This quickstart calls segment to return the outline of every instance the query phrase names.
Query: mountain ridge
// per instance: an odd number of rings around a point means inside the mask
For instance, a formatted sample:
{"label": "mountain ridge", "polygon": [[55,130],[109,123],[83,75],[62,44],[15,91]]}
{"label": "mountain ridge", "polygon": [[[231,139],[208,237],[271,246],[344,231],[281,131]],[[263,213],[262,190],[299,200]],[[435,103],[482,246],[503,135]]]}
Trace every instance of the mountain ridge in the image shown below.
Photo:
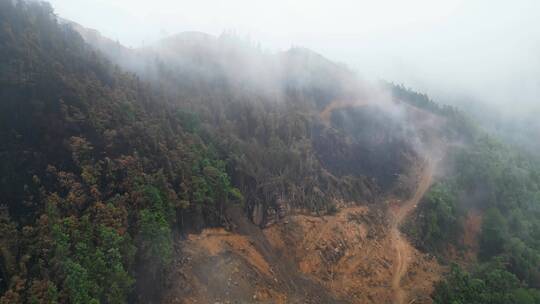
{"label": "mountain ridge", "polygon": [[[237,42],[234,37],[216,37],[221,47],[202,47],[165,52],[129,49],[92,31],[83,35],[56,17],[49,4],[0,0],[0,175],[0,245],[0,303],[183,303],[245,300],[266,303],[322,302],[537,303],[540,295],[538,199],[540,195],[539,163],[488,135],[457,108],[437,105],[427,96],[394,84],[365,82],[349,69],[302,48],[273,54]],[[421,164],[436,158],[433,182],[423,183]],[[467,223],[473,210],[482,223]],[[462,267],[440,265],[432,256],[445,263],[458,262]]]}

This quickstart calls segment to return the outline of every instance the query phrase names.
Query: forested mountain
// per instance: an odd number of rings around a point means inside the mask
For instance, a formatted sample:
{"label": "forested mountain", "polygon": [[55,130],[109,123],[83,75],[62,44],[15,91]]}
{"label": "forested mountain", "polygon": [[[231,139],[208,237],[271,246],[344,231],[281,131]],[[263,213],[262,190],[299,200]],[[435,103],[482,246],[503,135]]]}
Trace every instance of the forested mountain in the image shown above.
{"label": "forested mountain", "polygon": [[135,279],[146,285],[144,292],[151,295],[158,291],[164,269],[171,261],[173,225],[182,221],[183,213],[198,213],[210,224],[222,224],[220,206],[230,202],[242,203],[242,195],[231,186],[225,163],[219,156],[210,139],[195,132],[195,121],[187,114],[163,101],[161,97],[133,75],[124,73],[90,48],[70,26],[60,26],[47,3],[1,1],[1,40],[1,144],[2,252],[2,301],[6,303],[29,302],[67,302],[76,303],[105,302],[120,303],[134,296]]}
{"label": "forested mountain", "polygon": [[[169,287],[183,240],[211,226],[242,230],[230,210],[240,210],[256,230],[285,224],[286,212],[325,217],[351,206],[366,206],[377,210],[389,207],[381,202],[390,197],[406,198],[416,193],[415,169],[426,160],[437,159],[436,180],[405,226],[408,237],[424,252],[437,255],[442,265],[457,262],[438,285],[428,301],[439,303],[540,303],[540,170],[538,162],[526,153],[504,145],[481,130],[458,109],[436,104],[426,96],[390,83],[372,84],[359,79],[352,71],[309,50],[298,47],[275,55],[227,34],[217,37],[199,33],[182,33],[142,49],[128,49],[72,22],[57,19],[50,5],[43,2],[0,0],[0,303],[159,303]],[[471,213],[482,217],[477,249],[462,241]],[[339,295],[339,301],[357,303]]]}

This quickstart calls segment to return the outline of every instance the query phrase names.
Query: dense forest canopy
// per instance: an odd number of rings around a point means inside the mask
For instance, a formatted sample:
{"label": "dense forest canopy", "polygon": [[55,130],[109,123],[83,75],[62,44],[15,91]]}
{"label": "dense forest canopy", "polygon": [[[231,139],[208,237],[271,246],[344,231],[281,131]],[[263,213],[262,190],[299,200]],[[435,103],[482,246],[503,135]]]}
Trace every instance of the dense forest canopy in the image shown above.
{"label": "dense forest canopy", "polygon": [[[239,206],[254,223],[262,227],[272,222],[283,204],[318,215],[335,212],[339,201],[349,204],[376,204],[382,196],[411,194],[402,184],[412,166],[431,152],[427,139],[434,138],[448,146],[443,174],[423,200],[406,231],[420,249],[442,257],[449,245],[459,249],[465,215],[475,211],[483,215],[478,262],[462,267],[456,265],[432,295],[435,303],[540,303],[540,166],[536,158],[489,135],[458,109],[436,104],[425,95],[391,83],[367,84],[348,69],[306,49],[298,48],[272,55],[229,35],[214,37],[196,33],[174,36],[155,46],[133,51],[74,24],[57,18],[50,5],[44,2],[0,0],[0,303],[102,303],[149,302],[159,300],[174,254],[174,241],[179,235],[211,226],[229,226],[225,210],[230,206]],[[365,99],[386,101],[359,107],[346,106],[332,111],[328,122],[320,114],[335,101],[354,102]],[[419,119],[405,114],[410,107],[432,119]]]}

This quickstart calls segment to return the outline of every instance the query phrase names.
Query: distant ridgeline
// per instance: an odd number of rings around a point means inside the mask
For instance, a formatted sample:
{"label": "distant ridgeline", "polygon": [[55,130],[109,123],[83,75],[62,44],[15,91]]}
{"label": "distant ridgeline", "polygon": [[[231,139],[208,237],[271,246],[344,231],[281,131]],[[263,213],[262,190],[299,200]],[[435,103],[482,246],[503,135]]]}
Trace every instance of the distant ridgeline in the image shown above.
{"label": "distant ridgeline", "polygon": [[[274,56],[227,36],[194,35],[173,37],[152,48],[130,50],[66,21],[59,23],[49,4],[40,2],[0,0],[0,303],[103,303],[146,302],[159,300],[173,255],[174,238],[187,231],[228,224],[224,211],[232,204],[242,206],[249,217],[264,227],[282,205],[322,214],[335,211],[336,201],[375,203],[384,195],[403,192],[399,180],[420,156],[399,124],[373,108],[334,112],[331,127],[322,122],[319,113],[334,100],[355,98],[358,79],[349,70],[307,50],[298,48]],[[473,207],[484,215],[478,266],[469,273],[456,269],[433,297],[440,303],[538,303],[539,283],[540,222],[540,176],[537,163],[488,137],[459,111],[434,104],[426,96],[386,83],[394,98],[451,120],[445,138],[463,140],[449,155],[449,172],[421,203],[418,219],[411,231],[421,247],[435,252],[446,245],[442,241],[458,242],[464,214]]]}

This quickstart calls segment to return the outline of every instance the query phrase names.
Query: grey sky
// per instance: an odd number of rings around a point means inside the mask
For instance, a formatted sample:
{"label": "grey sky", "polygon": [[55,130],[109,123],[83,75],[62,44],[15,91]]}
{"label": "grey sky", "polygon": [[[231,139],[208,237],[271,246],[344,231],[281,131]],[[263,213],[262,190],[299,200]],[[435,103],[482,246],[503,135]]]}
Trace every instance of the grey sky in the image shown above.
{"label": "grey sky", "polygon": [[464,97],[501,104],[511,104],[514,111],[540,105],[540,0],[447,0],[443,1],[431,0],[331,0],[264,1],[250,0],[160,0],[148,1],[126,0],[50,0],[59,15],[100,31],[105,35],[129,46],[140,46],[174,33],[195,30],[217,35],[224,31],[235,31],[238,35],[260,42],[262,46],[271,50],[282,50],[294,45],[307,47],[330,58],[347,64],[366,78],[381,78],[405,84],[426,92],[436,97]]}

